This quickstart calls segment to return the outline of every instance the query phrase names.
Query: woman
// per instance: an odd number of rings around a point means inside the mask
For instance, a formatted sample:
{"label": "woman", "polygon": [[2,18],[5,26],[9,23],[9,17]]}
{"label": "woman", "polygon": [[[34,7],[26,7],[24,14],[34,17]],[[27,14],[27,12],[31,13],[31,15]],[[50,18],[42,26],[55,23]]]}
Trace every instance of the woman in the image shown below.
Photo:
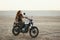
{"label": "woman", "polygon": [[15,21],[18,22],[19,26],[20,25],[22,26],[20,27],[21,29],[24,23],[22,20],[22,18],[24,18],[22,14],[21,10],[19,10],[16,15]]}

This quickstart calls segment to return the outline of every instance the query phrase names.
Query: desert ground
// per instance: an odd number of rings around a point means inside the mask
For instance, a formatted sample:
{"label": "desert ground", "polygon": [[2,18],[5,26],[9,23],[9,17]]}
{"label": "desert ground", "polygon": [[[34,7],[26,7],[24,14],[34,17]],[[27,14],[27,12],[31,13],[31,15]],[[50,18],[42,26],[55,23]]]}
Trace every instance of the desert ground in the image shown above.
{"label": "desert ground", "polygon": [[60,16],[41,16],[31,17],[29,17],[33,19],[34,25],[38,27],[39,31],[39,35],[35,38],[31,38],[29,34],[30,33],[23,33],[25,34],[20,33],[18,36],[14,36],[12,33],[12,30],[14,21],[14,17],[7,17],[1,16],[0,19],[0,40],[60,40]]}

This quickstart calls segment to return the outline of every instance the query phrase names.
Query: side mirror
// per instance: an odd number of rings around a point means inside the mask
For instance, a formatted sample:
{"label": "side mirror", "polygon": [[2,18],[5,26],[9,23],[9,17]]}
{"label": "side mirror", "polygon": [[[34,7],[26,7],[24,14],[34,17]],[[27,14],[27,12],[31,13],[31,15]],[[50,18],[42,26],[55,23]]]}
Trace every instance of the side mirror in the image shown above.
{"label": "side mirror", "polygon": [[26,13],[22,13],[25,15],[26,15]]}

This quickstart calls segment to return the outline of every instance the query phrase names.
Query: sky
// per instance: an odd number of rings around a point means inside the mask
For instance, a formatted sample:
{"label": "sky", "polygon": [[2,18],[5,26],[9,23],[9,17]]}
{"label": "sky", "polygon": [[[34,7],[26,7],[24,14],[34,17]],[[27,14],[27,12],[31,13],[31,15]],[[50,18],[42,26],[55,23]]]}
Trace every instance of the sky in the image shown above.
{"label": "sky", "polygon": [[[25,12],[27,16],[60,16],[60,0],[0,0],[0,16],[15,16],[17,12],[18,11],[13,11],[16,10],[29,10],[27,11],[23,11],[23,14]],[[32,10],[32,11],[31,12],[31,10]]]}
{"label": "sky", "polygon": [[[45,11],[41,10],[36,11],[35,9],[35,11],[31,10],[23,10],[22,13],[26,13],[27,16],[60,16],[60,11],[52,11],[44,10]],[[0,11],[0,16],[16,16],[17,11]]]}
{"label": "sky", "polygon": [[21,9],[22,10],[60,10],[60,0],[0,0],[0,10],[17,10]]}

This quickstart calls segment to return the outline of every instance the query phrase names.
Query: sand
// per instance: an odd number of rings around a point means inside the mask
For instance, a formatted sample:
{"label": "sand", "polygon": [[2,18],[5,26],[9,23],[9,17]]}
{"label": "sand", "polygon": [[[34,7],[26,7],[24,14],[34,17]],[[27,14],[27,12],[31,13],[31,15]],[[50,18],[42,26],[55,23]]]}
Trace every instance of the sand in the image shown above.
{"label": "sand", "polygon": [[46,16],[32,17],[35,27],[36,26],[37,26],[39,30],[39,35],[35,38],[31,38],[29,34],[30,33],[23,33],[25,34],[21,33],[17,36],[14,36],[12,33],[13,23],[14,21],[14,17],[2,17],[1,15],[0,20],[0,40],[60,40],[60,17],[58,16],[53,17],[55,16]]}

